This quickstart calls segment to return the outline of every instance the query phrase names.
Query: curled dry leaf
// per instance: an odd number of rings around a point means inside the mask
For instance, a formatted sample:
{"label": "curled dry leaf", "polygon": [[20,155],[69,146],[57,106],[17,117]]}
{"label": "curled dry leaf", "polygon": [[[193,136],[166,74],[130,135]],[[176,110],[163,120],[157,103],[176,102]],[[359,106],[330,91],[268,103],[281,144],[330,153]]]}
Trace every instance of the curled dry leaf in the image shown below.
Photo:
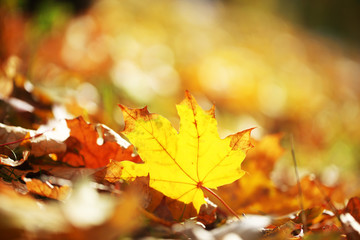
{"label": "curled dry leaf", "polygon": [[176,107],[180,118],[180,129],[179,133],[173,128],[168,120],[159,115],[149,113],[146,107],[142,109],[130,109],[120,104],[124,116],[125,126],[123,133],[137,149],[138,153],[145,163],[141,165],[126,161],[122,162],[123,172],[131,172],[130,175],[143,176],[148,172],[150,177],[150,187],[160,191],[168,197],[187,203],[193,203],[196,210],[200,211],[200,206],[205,203],[203,191],[233,182],[243,176],[244,172],[240,166],[245,157],[246,151],[252,147],[250,140],[250,129],[231,135],[224,139],[220,139],[217,130],[217,123],[215,117],[215,108],[205,111],[199,106],[194,98],[190,93],[186,91],[186,98]]}

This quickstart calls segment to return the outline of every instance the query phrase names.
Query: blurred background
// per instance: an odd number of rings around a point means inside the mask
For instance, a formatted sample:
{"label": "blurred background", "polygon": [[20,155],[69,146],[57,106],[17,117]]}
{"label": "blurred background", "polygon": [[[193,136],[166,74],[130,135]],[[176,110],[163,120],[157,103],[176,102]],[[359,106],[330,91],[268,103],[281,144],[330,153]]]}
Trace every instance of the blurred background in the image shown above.
{"label": "blurred background", "polygon": [[186,88],[195,96],[201,106],[208,108],[215,104],[220,133],[222,137],[249,127],[257,127],[253,135],[256,140],[273,133],[283,133],[282,145],[287,150],[280,160],[280,167],[275,171],[284,174],[288,166],[292,169],[290,137],[294,136],[295,148],[301,174],[311,172],[319,175],[326,184],[333,185],[343,177],[356,182],[360,167],[360,111],[359,107],[360,79],[360,1],[282,0],[253,1],[219,0],[160,0],[156,1],[144,0],[57,1],[53,0],[30,1],[20,0],[3,0],[0,4],[0,57],[3,68],[0,81],[4,82],[19,72],[34,86],[59,104],[65,105],[68,112],[74,116],[83,115],[87,120],[104,123],[117,131],[121,130],[123,122],[118,103],[133,107],[141,107],[148,105],[150,112],[156,112],[170,119],[176,127],[179,122],[174,105],[182,101]]}

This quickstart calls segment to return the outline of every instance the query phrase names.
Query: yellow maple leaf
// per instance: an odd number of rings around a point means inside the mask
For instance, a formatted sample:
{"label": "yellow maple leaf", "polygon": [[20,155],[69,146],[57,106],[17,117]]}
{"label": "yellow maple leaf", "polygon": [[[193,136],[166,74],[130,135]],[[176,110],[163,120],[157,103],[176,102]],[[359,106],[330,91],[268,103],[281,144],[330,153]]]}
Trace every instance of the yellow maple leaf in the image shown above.
{"label": "yellow maple leaf", "polygon": [[161,192],[168,197],[187,203],[192,203],[198,212],[201,205],[205,203],[203,191],[233,182],[243,176],[244,172],[240,166],[245,157],[246,151],[252,147],[250,140],[251,128],[222,139],[218,135],[214,105],[209,111],[204,111],[189,92],[186,92],[186,98],[176,107],[180,118],[180,129],[179,134],[167,119],[157,114],[150,114],[146,107],[142,109],[131,109],[119,104],[123,112],[125,123],[125,128],[122,132],[137,149],[139,155],[145,163],[141,164],[125,161],[120,163],[123,170],[121,178],[132,179],[136,176],[143,176],[149,174],[151,187]]}

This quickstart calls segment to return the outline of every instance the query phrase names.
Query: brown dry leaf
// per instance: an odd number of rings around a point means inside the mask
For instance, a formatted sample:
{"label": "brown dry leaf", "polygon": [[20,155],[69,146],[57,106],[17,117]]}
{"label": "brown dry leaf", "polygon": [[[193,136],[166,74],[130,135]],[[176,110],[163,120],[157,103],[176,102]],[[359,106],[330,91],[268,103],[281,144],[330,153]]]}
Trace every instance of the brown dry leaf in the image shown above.
{"label": "brown dry leaf", "polygon": [[87,124],[82,117],[79,117],[71,120],[67,120],[67,124],[70,130],[70,137],[65,141],[67,146],[67,151],[61,159],[62,162],[65,162],[73,166],[80,167],[97,168],[104,167],[112,161],[120,161],[127,160],[139,163],[141,160],[139,157],[134,155],[133,148],[126,141],[113,131],[107,127],[101,124]]}
{"label": "brown dry leaf", "polygon": [[0,123],[0,141],[2,144],[16,142],[16,143],[7,145],[10,148],[14,148],[20,145],[21,142],[25,137],[29,132],[31,135],[35,135],[35,131],[33,130],[25,129],[20,127],[10,126]]}
{"label": "brown dry leaf", "polygon": [[[38,133],[37,131],[14,126],[10,126],[0,123],[0,142],[7,145],[9,148],[13,149],[17,147],[26,141],[30,150],[30,154],[36,156],[41,156],[46,155],[52,153],[62,153],[66,151],[66,145],[62,142],[47,136],[47,134]],[[14,143],[12,144],[6,144],[8,143]]]}

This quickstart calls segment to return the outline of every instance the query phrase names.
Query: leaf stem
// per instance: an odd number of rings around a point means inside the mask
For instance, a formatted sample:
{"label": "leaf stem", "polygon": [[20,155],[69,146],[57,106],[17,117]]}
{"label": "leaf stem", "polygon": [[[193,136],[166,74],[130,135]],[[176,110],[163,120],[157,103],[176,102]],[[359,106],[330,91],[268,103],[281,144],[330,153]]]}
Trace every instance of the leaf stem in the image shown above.
{"label": "leaf stem", "polygon": [[222,203],[227,209],[229,211],[238,219],[240,219],[240,218],[236,212],[222,199],[219,195],[212,190],[206,187],[202,186],[200,187],[204,190],[205,190],[210,193]]}

